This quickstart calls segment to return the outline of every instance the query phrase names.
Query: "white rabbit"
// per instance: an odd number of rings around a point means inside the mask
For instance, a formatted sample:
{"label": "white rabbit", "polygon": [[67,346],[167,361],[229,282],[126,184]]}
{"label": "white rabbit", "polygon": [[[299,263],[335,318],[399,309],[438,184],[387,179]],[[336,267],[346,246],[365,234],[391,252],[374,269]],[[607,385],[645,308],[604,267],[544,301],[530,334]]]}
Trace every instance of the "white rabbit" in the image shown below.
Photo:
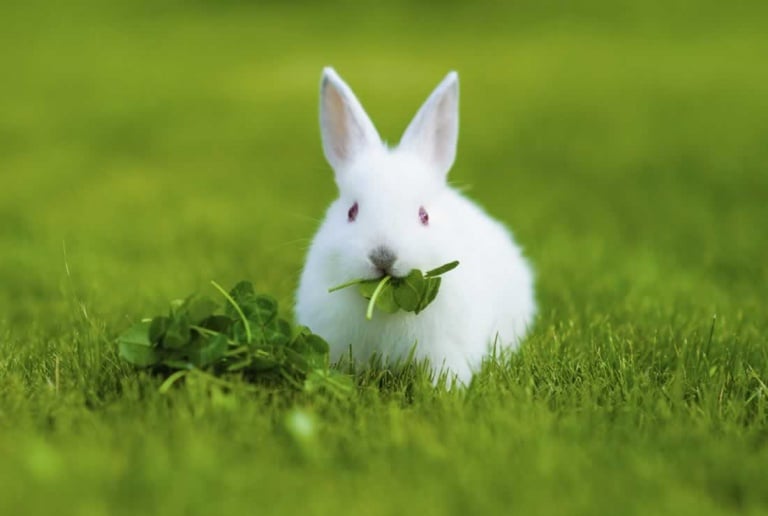
{"label": "white rabbit", "polygon": [[[516,347],[536,314],[532,271],[506,229],[471,201],[447,185],[446,179],[455,157],[458,129],[458,75],[451,71],[421,107],[396,148],[387,148],[352,91],[332,68],[324,68],[320,88],[320,122],[325,156],[334,170],[340,197],[330,205],[310,248],[297,293],[296,315],[298,321],[329,341],[332,362],[351,354],[356,361],[365,361],[376,352],[389,361],[406,357],[416,344],[416,358],[428,358],[435,371],[444,368],[457,375],[460,381],[467,384],[491,346]],[[377,278],[387,274],[397,277],[406,275],[412,269],[428,270],[457,259],[461,265],[444,275],[438,297],[421,314],[400,311],[392,315],[377,310],[371,321],[365,318],[367,302],[354,287],[330,293],[327,289],[357,278]]]}

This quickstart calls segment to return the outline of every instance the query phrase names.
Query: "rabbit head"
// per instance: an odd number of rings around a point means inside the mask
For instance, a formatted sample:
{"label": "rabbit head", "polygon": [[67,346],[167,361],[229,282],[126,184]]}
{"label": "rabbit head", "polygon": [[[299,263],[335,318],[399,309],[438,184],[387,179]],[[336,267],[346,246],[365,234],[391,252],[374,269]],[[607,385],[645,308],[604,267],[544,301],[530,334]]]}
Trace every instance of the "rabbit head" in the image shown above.
{"label": "rabbit head", "polygon": [[321,81],[320,118],[324,154],[334,171],[340,197],[329,207],[325,222],[330,236],[321,243],[333,269],[332,275],[341,281],[357,277],[373,278],[388,274],[400,277],[415,268],[424,270],[452,260],[451,251],[452,214],[442,199],[449,191],[446,179],[455,157],[458,129],[458,75],[454,72],[449,73],[423,104],[396,147],[391,148],[383,143],[373,124],[350,88],[331,68],[325,68]]}

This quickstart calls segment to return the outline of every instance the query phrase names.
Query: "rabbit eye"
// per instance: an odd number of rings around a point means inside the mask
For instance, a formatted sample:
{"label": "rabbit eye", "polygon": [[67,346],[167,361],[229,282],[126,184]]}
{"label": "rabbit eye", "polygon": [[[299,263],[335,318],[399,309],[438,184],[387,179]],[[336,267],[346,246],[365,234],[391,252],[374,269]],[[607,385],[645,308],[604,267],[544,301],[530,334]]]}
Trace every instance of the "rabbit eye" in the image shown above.
{"label": "rabbit eye", "polygon": [[349,208],[348,213],[348,220],[349,222],[353,222],[356,218],[359,210],[357,201]]}
{"label": "rabbit eye", "polygon": [[427,212],[423,206],[419,208],[419,218],[422,225],[427,226],[429,222],[429,216]]}

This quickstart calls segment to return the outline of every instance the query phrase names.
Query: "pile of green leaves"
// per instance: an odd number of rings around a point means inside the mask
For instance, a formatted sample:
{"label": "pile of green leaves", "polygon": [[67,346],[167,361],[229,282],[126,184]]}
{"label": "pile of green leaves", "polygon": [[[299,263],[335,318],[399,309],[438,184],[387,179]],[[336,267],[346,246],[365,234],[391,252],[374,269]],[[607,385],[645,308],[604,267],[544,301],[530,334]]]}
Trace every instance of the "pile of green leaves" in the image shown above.
{"label": "pile of green leaves", "polygon": [[[329,368],[329,346],[325,340],[304,327],[293,328],[285,319],[279,317],[277,301],[269,295],[256,294],[250,282],[240,281],[228,293],[213,281],[212,283],[225,299],[223,308],[208,296],[194,295],[172,302],[168,314],[143,320],[127,329],[117,339],[120,356],[135,365],[170,373],[160,390],[166,390],[179,379],[189,374],[200,374],[209,376],[238,375],[249,380],[262,380],[270,382],[286,382],[298,388],[309,391],[324,388],[336,394],[346,394],[352,390],[351,378]],[[227,383],[226,379],[217,378],[218,383]]]}
{"label": "pile of green leaves", "polygon": [[329,289],[331,293],[357,284],[359,293],[365,298],[369,300],[366,316],[368,320],[372,320],[374,307],[389,314],[402,310],[418,314],[422,311],[436,298],[442,280],[439,276],[459,266],[459,261],[453,261],[424,273],[417,269],[411,270],[408,275],[399,278],[387,275],[379,279],[356,279]]}

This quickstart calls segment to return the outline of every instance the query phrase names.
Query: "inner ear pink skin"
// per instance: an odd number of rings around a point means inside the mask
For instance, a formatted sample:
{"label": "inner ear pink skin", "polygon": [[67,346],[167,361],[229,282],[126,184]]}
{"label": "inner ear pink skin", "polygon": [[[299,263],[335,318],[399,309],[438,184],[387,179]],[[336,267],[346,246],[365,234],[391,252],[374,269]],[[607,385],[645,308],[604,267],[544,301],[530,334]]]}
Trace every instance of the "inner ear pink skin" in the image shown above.
{"label": "inner ear pink skin", "polygon": [[356,218],[358,213],[359,208],[357,202],[356,202],[349,208],[348,213],[348,221],[351,222],[355,221]]}
{"label": "inner ear pink skin", "polygon": [[429,223],[429,216],[427,212],[423,206],[419,208],[419,218],[422,225],[427,226]]}

